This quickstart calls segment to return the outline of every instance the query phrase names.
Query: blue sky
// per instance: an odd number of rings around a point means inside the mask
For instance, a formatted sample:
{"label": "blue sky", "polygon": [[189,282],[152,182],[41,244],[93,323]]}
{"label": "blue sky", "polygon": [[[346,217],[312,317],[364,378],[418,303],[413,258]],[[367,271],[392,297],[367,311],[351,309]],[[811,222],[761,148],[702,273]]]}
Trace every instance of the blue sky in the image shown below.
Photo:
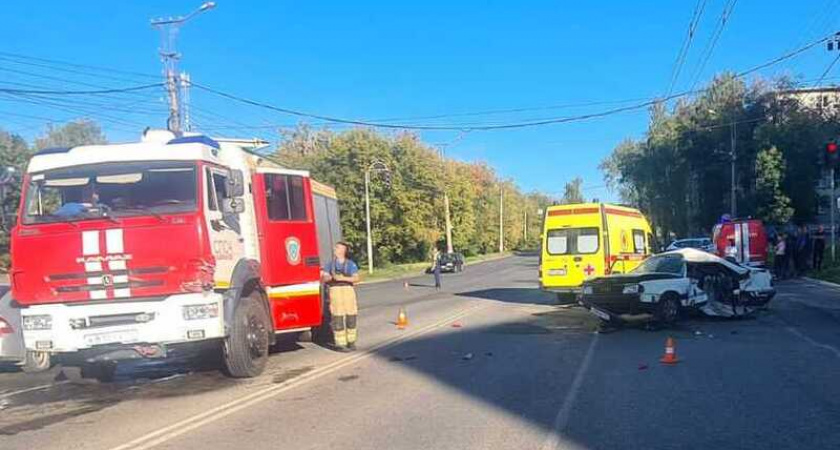
{"label": "blue sky", "polygon": [[[384,119],[522,108],[545,108],[523,112],[413,120],[437,124],[472,122],[505,123],[594,112],[628,103],[557,107],[592,102],[616,102],[662,95],[666,91],[676,56],[684,38],[696,1],[454,1],[247,1],[219,0],[218,7],[183,27],[177,45],[184,56],[181,65],[198,83],[276,105],[343,118]],[[0,52],[114,68],[152,75],[160,74],[157,33],[148,25],[151,17],[185,14],[199,5],[201,1],[46,1],[6,3],[0,35]],[[510,131],[470,132],[447,149],[448,156],[466,160],[484,160],[525,188],[557,193],[570,178],[582,175],[587,197],[613,198],[605,189],[597,165],[622,138],[642,136],[648,116],[643,110],[589,121]],[[717,71],[747,69],[840,28],[840,0],[810,0],[806,2],[741,0],[737,3],[708,63],[698,76],[702,85]],[[300,119],[236,104],[202,92],[193,91],[194,122],[218,135],[259,136],[276,141],[279,135],[265,127],[296,124]],[[125,86],[155,79],[104,72],[68,71],[0,59],[0,87],[30,85],[48,88],[84,89],[84,85]],[[164,126],[163,96],[159,91],[117,99],[119,110],[104,112],[88,103],[85,116],[106,115],[103,124],[111,140],[133,140],[143,125]],[[44,118],[60,120],[82,115],[69,106],[26,103],[0,96],[0,126],[31,138],[43,128]],[[675,91],[692,86],[701,56],[728,0],[709,0]],[[832,58],[821,46],[761,73],[766,76],[783,73],[817,79]],[[423,132],[421,137],[430,144],[455,141],[458,132]]]}

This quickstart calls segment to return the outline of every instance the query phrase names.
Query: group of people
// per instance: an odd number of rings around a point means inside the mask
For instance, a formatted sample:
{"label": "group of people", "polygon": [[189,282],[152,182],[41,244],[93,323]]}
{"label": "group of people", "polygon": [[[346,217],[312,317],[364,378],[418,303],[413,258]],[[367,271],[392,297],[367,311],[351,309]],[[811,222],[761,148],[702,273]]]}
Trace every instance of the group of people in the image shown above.
{"label": "group of people", "polygon": [[792,232],[781,232],[777,234],[774,246],[774,271],[778,279],[800,276],[810,269],[821,270],[826,246],[826,233],[824,227],[821,225],[811,234],[806,226],[800,226]]}

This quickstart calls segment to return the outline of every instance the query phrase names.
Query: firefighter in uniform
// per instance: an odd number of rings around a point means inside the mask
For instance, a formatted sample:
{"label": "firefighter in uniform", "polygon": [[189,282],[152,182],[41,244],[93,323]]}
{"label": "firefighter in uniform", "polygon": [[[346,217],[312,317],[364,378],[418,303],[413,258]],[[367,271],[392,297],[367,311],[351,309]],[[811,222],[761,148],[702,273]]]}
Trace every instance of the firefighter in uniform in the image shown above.
{"label": "firefighter in uniform", "polygon": [[338,242],[334,248],[334,257],[322,270],[321,278],[328,288],[330,303],[330,312],[332,316],[331,325],[334,335],[336,349],[340,351],[352,351],[356,348],[355,344],[357,339],[357,315],[358,311],[356,295],[354,286],[359,280],[358,265],[347,257],[349,246],[346,242]]}

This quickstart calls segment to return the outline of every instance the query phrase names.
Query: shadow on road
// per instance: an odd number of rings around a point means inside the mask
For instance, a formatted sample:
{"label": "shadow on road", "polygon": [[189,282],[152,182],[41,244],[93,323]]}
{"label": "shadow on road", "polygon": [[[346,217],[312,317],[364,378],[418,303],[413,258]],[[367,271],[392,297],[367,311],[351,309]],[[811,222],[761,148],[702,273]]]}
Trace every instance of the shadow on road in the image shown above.
{"label": "shadow on road", "polygon": [[556,297],[550,293],[547,293],[536,288],[505,287],[507,288],[493,288],[457,293],[457,296],[491,300],[500,301],[508,303],[526,304],[552,305],[556,304]]}

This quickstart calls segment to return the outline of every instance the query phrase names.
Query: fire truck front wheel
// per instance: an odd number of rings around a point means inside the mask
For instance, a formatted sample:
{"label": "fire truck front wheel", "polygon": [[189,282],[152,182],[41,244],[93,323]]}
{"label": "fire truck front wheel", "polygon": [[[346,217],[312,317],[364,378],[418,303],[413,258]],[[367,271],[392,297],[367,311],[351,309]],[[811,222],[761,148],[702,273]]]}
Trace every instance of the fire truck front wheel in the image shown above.
{"label": "fire truck front wheel", "polygon": [[267,362],[270,343],[271,324],[267,312],[262,304],[259,292],[255,291],[241,299],[234,312],[233,322],[230,328],[230,334],[225,343],[224,358],[225,372],[230,376],[236,378],[246,378],[258,376],[264,369]]}

